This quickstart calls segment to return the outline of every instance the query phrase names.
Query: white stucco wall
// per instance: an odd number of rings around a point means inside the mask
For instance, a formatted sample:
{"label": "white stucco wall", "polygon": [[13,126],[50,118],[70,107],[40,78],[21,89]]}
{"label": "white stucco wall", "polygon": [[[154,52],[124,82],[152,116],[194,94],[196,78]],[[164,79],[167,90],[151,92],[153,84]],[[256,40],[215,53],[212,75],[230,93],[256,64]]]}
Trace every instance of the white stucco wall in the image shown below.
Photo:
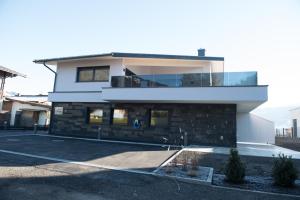
{"label": "white stucco wall", "polygon": [[48,101],[53,102],[104,102],[102,97],[102,93],[100,92],[70,92],[57,92],[53,93],[49,93],[48,96]]}
{"label": "white stucco wall", "polygon": [[101,91],[102,86],[103,87],[110,87],[110,81],[106,82],[76,82],[77,74],[77,68],[79,67],[102,66],[110,65],[110,76],[120,76],[126,74],[123,70],[122,60],[121,59],[117,59],[115,60],[104,60],[84,61],[62,62],[57,65],[57,70],[56,85],[55,90],[59,92],[60,91]]}
{"label": "white stucco wall", "polygon": [[273,122],[265,119],[254,114],[250,113],[237,113],[237,141],[239,142],[243,142],[264,143],[269,143],[274,144],[275,142],[275,127]]}
{"label": "white stucco wall", "polygon": [[237,104],[237,110],[240,112],[249,112],[266,101],[267,101],[268,97],[268,86],[262,87],[189,87],[167,88],[103,88],[102,97],[104,101],[129,102],[136,102],[177,103],[212,103]]}
{"label": "white stucco wall", "polygon": [[[38,125],[48,125],[50,122],[50,120],[47,114],[47,111],[43,111],[45,112],[40,112],[39,114],[39,118]],[[48,112],[50,112],[49,110]]]}
{"label": "white stucco wall", "polygon": [[[15,116],[17,111],[21,111],[23,109],[34,109],[47,111],[48,109],[44,107],[37,106],[33,106],[29,104],[26,104],[17,102],[13,102],[12,108],[11,112],[10,125],[13,126],[15,121]],[[42,113],[41,111],[40,115],[39,125],[46,125],[44,124],[45,120],[45,114],[41,114]]]}
{"label": "white stucco wall", "polygon": [[293,119],[296,119],[297,121],[297,137],[300,137],[300,108],[295,108],[297,109],[290,110],[291,122],[291,127],[293,127]]}

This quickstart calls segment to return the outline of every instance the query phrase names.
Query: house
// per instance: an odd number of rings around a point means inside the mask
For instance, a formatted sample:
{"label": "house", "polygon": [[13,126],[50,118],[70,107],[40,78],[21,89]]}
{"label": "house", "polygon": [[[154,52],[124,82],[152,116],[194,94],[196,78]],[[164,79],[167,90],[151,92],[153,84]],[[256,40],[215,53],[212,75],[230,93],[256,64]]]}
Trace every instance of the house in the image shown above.
{"label": "house", "polygon": [[299,137],[300,139],[300,107],[296,107],[298,108],[291,109],[290,112],[292,128],[292,132],[291,136],[294,138],[295,138]]}
{"label": "house", "polygon": [[34,123],[41,127],[45,127],[49,125],[50,117],[50,109],[51,107],[47,101],[47,95],[18,95],[16,96],[5,96],[3,101],[3,105],[2,110],[9,113],[10,119],[8,120],[11,127],[15,127],[30,128],[34,127]]}
{"label": "house", "polygon": [[[252,118],[250,112],[268,100],[268,85],[258,85],[257,78],[257,72],[224,72],[224,57],[206,57],[204,49],[199,49],[197,56],[154,54],[128,53],[121,53],[117,52],[102,54],[34,60],[35,63],[42,64],[53,72],[55,76],[54,89],[49,94],[49,100],[52,104],[52,113],[50,127],[50,134],[95,138],[157,143],[183,144],[182,138],[187,138],[188,144],[227,146],[234,147],[239,137],[241,141],[269,142],[264,138],[257,141],[258,134],[274,135],[274,130],[267,128],[266,133],[261,133],[261,129],[264,123],[260,123],[262,118]],[[56,65],[56,72],[50,67]]]}
{"label": "house", "polygon": [[0,89],[0,126],[3,126],[5,121],[6,123],[8,119],[9,121],[9,113],[6,112],[8,111],[4,111],[2,110],[3,102],[4,92],[5,82],[7,78],[12,78],[18,76],[25,78],[26,78],[26,75],[23,74],[15,71],[11,69],[1,66],[0,67],[0,78],[1,82]]}

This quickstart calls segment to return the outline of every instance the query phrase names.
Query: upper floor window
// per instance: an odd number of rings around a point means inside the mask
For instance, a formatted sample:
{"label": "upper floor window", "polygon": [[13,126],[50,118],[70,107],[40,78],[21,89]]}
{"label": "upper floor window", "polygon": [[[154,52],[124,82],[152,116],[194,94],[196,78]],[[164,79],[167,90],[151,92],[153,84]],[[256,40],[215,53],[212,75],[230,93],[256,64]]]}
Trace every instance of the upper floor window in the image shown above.
{"label": "upper floor window", "polygon": [[81,67],[77,68],[77,81],[80,82],[99,82],[108,81],[109,79],[109,66],[98,66],[96,67]]}

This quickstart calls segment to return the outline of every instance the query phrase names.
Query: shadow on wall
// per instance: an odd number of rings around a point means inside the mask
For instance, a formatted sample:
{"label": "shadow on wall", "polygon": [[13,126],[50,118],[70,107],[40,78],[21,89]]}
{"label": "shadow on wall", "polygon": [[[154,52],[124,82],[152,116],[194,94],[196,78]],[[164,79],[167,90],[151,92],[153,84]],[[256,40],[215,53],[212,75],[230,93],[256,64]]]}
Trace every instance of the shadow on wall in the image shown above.
{"label": "shadow on wall", "polygon": [[237,141],[240,142],[244,142],[263,143],[274,144],[275,142],[275,129],[274,122],[268,120],[251,113],[237,113]]}

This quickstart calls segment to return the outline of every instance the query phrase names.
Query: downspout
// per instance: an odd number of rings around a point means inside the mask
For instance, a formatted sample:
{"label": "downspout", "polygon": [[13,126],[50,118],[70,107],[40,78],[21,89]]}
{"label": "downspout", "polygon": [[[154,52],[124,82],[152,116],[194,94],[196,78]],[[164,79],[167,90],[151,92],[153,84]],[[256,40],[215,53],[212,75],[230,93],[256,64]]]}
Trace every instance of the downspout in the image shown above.
{"label": "downspout", "polygon": [[[51,134],[53,121],[54,110],[54,106],[52,101],[51,107],[50,118],[50,122],[48,132],[48,134]],[[54,73],[55,77],[54,79],[53,92],[55,92],[56,84],[57,72],[56,72],[48,66],[47,66],[45,62],[43,62],[43,65],[49,70]]]}
{"label": "downspout", "polygon": [[45,62],[43,62],[43,65],[49,70],[55,74],[54,86],[53,87],[53,92],[55,92],[56,81],[57,73],[58,72],[56,72],[48,66],[47,66]]}

